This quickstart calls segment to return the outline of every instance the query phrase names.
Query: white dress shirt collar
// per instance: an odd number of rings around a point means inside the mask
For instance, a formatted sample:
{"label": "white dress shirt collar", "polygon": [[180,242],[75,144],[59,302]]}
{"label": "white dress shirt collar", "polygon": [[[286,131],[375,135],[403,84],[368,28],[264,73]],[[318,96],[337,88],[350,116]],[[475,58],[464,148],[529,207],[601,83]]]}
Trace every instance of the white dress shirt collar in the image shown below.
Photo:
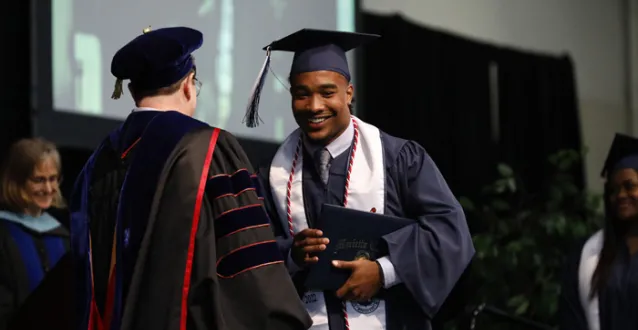
{"label": "white dress shirt collar", "polygon": [[[325,147],[329,152],[333,159],[337,157],[350,148],[354,137],[354,126],[351,120],[348,126],[345,131],[334,140]],[[316,151],[322,147],[317,145],[310,143],[306,137],[304,137],[304,146],[311,156],[314,157]]]}

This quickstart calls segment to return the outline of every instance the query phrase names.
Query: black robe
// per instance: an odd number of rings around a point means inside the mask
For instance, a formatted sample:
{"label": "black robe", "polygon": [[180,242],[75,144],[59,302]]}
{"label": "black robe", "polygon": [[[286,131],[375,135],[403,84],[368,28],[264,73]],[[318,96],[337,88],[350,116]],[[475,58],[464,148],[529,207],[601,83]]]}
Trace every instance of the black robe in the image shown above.
{"label": "black robe", "polygon": [[[386,301],[387,326],[389,330],[417,330],[430,329],[437,314],[471,261],[475,251],[463,210],[447,185],[436,165],[423,148],[416,143],[391,136],[381,131],[386,172],[385,193],[385,214],[413,219],[416,223],[384,237],[390,252],[390,259],[402,283],[382,292]],[[351,152],[352,145],[350,149],[333,159],[327,185],[323,184],[312,161],[303,161],[303,195],[313,197],[303,199],[309,227],[313,228],[323,203],[342,205],[344,193],[348,158]],[[266,203],[282,253],[288,257],[292,241],[287,225],[279,216],[273,202],[269,182],[269,169],[260,169],[259,177],[265,190]],[[345,328],[340,308],[328,307],[330,330],[341,330]],[[296,272],[293,278],[301,295],[306,291],[303,285],[307,272]],[[304,160],[310,160],[311,156],[305,151]],[[331,299],[328,293],[326,300]]]}
{"label": "black robe", "polygon": [[[75,329],[86,330],[89,325],[111,320],[108,330],[157,329],[308,329],[311,321],[290,280],[255,185],[256,180],[246,156],[234,137],[228,133],[176,112],[139,111],[131,114],[121,128],[113,132],[90,158],[78,179],[71,202],[71,235],[74,266],[76,270],[77,318]],[[111,267],[111,256],[115,256],[115,266]]]}
{"label": "black robe", "polygon": [[[18,310],[29,296],[38,286],[49,272],[69,249],[68,231],[62,226],[43,232],[37,232],[18,223],[0,218],[0,330],[6,329],[12,317]],[[52,299],[51,303],[55,303]]]}
{"label": "black robe", "polygon": [[[638,329],[638,254],[629,255],[628,249],[624,248],[619,251],[611,269],[607,282],[600,292],[598,306],[600,330],[633,330]],[[559,324],[561,330],[589,330],[585,309],[580,299],[579,278],[579,268],[581,261],[582,250],[587,240],[583,240],[569,255],[564,268],[559,307]]]}

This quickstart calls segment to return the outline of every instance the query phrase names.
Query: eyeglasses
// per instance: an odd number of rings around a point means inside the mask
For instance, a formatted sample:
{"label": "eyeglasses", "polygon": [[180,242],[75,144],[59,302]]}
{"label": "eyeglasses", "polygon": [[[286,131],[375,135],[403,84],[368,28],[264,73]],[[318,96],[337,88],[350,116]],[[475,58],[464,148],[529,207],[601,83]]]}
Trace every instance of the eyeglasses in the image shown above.
{"label": "eyeglasses", "polygon": [[196,90],[196,96],[199,96],[201,90],[202,84],[198,79],[194,77],[193,80],[195,84]]}
{"label": "eyeglasses", "polygon": [[47,177],[43,176],[30,177],[29,180],[30,181],[35,184],[39,185],[43,185],[48,182],[48,183],[53,184],[59,184],[62,180],[61,176],[57,175]]}

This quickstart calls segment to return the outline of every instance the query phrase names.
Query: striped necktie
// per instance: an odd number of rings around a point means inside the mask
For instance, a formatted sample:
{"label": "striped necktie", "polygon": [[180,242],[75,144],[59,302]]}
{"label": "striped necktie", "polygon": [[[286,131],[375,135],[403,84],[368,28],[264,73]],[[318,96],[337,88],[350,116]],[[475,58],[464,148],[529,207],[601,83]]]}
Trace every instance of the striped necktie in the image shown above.
{"label": "striped necktie", "polygon": [[329,176],[329,170],[331,159],[332,158],[329,152],[326,148],[321,148],[317,153],[316,160],[318,168],[319,173],[324,184],[327,184]]}

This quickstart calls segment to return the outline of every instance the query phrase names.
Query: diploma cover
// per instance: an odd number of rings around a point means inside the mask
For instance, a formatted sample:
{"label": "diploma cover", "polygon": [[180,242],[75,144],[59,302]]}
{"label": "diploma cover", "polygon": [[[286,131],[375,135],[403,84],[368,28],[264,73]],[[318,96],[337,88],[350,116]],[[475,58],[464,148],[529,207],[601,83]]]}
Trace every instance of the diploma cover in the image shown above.
{"label": "diploma cover", "polygon": [[382,238],[385,235],[400,229],[408,225],[416,223],[414,220],[352,209],[334,205],[324,204],[317,222],[317,229],[323,230],[323,236],[331,240],[325,250],[315,254],[319,259],[318,263],[311,265],[305,283],[306,288],[313,290],[323,290],[336,291],[345,283],[350,275],[350,270],[338,269],[331,265],[333,260],[342,260],[349,261],[364,258],[370,260],[374,260],[387,255],[387,248]]}

